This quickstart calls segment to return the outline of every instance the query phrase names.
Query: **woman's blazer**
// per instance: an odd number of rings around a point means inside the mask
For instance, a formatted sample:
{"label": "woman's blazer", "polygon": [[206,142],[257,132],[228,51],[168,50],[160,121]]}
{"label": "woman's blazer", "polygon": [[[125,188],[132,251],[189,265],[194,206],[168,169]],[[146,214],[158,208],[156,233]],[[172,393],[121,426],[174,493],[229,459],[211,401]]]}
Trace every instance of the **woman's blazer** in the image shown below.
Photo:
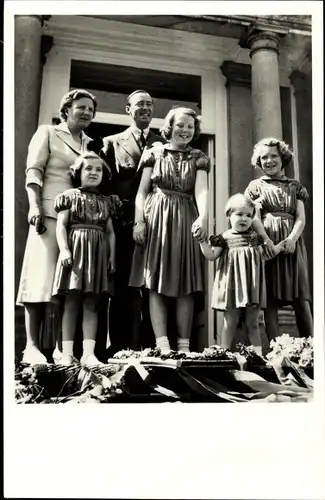
{"label": "woman's blazer", "polygon": [[41,198],[44,215],[49,217],[58,218],[54,208],[54,200],[58,194],[72,187],[69,175],[69,166],[73,164],[77,157],[79,155],[87,149],[87,144],[93,140],[82,131],[82,144],[80,149],[73,139],[65,121],[57,125],[41,125],[33,136],[29,145],[28,152],[26,170],[26,187],[32,184],[37,184],[42,188],[41,193]]}

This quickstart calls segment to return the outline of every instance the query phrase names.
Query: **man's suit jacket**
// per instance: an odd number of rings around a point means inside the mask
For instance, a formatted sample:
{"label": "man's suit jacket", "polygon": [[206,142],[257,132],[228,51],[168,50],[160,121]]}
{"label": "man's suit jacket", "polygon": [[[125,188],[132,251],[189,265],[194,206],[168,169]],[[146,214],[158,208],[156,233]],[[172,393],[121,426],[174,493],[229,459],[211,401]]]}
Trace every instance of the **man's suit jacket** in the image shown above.
{"label": "man's suit jacket", "polygon": [[[127,222],[131,222],[134,216],[134,203],[141,177],[141,172],[137,170],[142,153],[140,147],[132,133],[132,129],[130,127],[123,132],[103,138],[103,146],[101,150],[100,155],[107,163],[112,170],[112,191],[119,196],[125,206],[124,217]],[[163,139],[152,131],[149,132],[146,142],[146,147],[150,147],[154,142],[164,142]]]}
{"label": "man's suit jacket", "polygon": [[30,184],[37,184],[42,188],[41,195],[42,204],[45,215],[50,217],[57,218],[57,214],[54,209],[54,202],[56,195],[72,187],[71,180],[69,174],[69,167],[84,150],[92,139],[82,132],[82,146],[80,149],[73,140],[70,132],[65,121],[57,125],[40,125],[29,143],[26,170],[26,187]]}

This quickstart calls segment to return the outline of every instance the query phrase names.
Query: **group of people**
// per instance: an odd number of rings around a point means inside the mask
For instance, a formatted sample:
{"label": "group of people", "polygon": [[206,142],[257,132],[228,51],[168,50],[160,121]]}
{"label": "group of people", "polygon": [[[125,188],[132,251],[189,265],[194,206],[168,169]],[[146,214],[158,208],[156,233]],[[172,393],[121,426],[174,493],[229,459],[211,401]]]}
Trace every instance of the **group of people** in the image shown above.
{"label": "group of people", "polygon": [[252,164],[263,171],[263,176],[250,182],[244,193],[237,193],[228,200],[225,210],[230,229],[220,235],[208,235],[208,190],[209,158],[194,145],[200,134],[200,120],[194,110],[177,106],[168,112],[159,136],[149,129],[153,114],[153,100],[147,91],[139,89],[128,96],[125,110],[131,117],[131,126],[121,133],[104,138],[98,148],[84,132],[96,114],[96,98],[86,90],[73,90],[63,97],[60,107],[60,125],[41,125],[30,142],[26,170],[26,187],[29,204],[28,221],[30,225],[16,303],[25,307],[26,346],[22,361],[32,364],[48,362],[39,343],[46,302],[56,302],[62,305],[61,325],[57,332],[53,358],[56,363],[67,366],[76,362],[74,341],[80,315],[83,335],[81,363],[86,366],[100,365],[102,361],[95,351],[99,329],[109,330],[113,353],[128,348],[137,350],[153,344],[163,352],[171,350],[170,311],[175,310],[177,350],[189,352],[196,296],[204,292],[204,258],[218,261],[212,297],[212,307],[224,312],[221,346],[231,349],[239,322],[243,318],[249,339],[258,354],[262,354],[259,315],[263,308],[267,335],[271,339],[279,335],[278,307],[293,305],[300,336],[310,336],[313,330],[306,253],[302,235],[305,223],[304,205],[309,197],[306,190],[298,181],[285,177],[285,168],[292,160],[292,152],[281,139],[264,138],[253,149]]}

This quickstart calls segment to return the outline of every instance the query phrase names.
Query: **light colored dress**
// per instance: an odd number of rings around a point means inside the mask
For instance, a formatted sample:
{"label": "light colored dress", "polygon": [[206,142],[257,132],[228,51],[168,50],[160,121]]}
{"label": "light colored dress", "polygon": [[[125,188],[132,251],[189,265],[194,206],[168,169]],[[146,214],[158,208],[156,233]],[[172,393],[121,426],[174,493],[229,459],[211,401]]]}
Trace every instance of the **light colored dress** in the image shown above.
{"label": "light colored dress", "polygon": [[45,217],[44,224],[48,230],[40,235],[36,231],[34,226],[29,226],[29,230],[21,273],[19,288],[17,296],[17,305],[24,305],[24,303],[31,303],[50,302],[52,295],[52,285],[59,251],[56,239],[56,221],[57,215],[54,209],[54,200],[58,194],[72,187],[69,175],[69,167],[82,152],[86,150],[91,138],[82,132],[82,143],[81,147],[74,141],[65,122],[55,126],[49,125],[41,125],[35,133],[29,145],[26,170],[26,187],[31,184],[37,184],[41,189],[41,202]]}
{"label": "light colored dress", "polygon": [[252,229],[241,233],[231,229],[221,235],[213,236],[210,240],[212,245],[218,247],[222,247],[223,251],[217,261],[217,269],[212,294],[212,308],[222,311],[250,306],[257,306],[265,309],[266,301],[265,274],[264,267],[264,260],[266,256],[263,244],[263,238],[255,233]]}
{"label": "light colored dress", "polygon": [[101,195],[86,189],[80,188],[66,191],[57,197],[55,201],[55,210],[58,212],[69,209],[68,235],[68,245],[72,255],[72,266],[66,268],[58,260],[53,285],[53,295],[64,294],[72,290],[87,293],[97,294],[102,293],[113,293],[113,280],[108,275],[107,269],[109,256],[109,250],[107,232],[105,232],[107,220],[116,213],[115,197]]}
{"label": "light colored dress", "polygon": [[147,238],[145,247],[137,244],[135,248],[129,285],[135,287],[144,286],[149,289],[170,297],[177,297],[204,290],[203,259],[198,242],[193,238],[191,230],[192,225],[199,215],[194,199],[194,190],[197,171],[201,169],[209,173],[210,163],[208,158],[202,151],[189,147],[183,151],[174,151],[169,144],[158,143],[144,153],[138,168],[152,168],[152,188],[146,199],[144,209],[144,216],[147,226]]}
{"label": "light colored dress", "polygon": [[[272,179],[267,176],[251,181],[245,192],[251,199],[259,204],[263,224],[266,232],[275,245],[288,237],[294,227],[296,212],[297,200],[307,203],[308,195],[306,188],[296,180],[285,177]],[[279,307],[292,304],[295,299],[311,300],[307,262],[307,255],[303,238],[301,235],[296,244],[296,251],[292,254],[281,253],[273,259],[269,260],[265,265],[267,289],[267,304]]]}

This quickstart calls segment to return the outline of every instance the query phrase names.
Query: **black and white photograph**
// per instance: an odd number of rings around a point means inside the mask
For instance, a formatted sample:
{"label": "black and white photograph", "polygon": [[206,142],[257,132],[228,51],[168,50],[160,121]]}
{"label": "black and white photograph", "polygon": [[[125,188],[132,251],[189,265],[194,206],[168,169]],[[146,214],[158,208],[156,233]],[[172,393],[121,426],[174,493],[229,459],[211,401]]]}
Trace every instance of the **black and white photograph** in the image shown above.
{"label": "black and white photograph", "polygon": [[[103,460],[105,454],[98,441],[102,433],[106,447],[123,441],[124,453],[117,444],[115,469],[127,483],[129,467],[135,488],[123,486],[82,488],[73,465],[70,478],[79,485],[62,489],[62,495],[93,498],[281,498],[276,483],[268,490],[257,478],[253,497],[243,490],[225,488],[226,479],[216,465],[222,493],[208,482],[217,453],[213,455],[193,490],[183,466],[173,488],[171,481],[160,490],[165,475],[150,464],[151,476],[146,490],[147,473],[136,475],[134,444],[140,445],[147,460],[163,446],[162,436],[168,436],[171,451],[182,459],[194,426],[200,450],[209,433],[223,434],[221,441],[237,437],[247,443],[252,432],[256,443],[272,450],[282,464],[267,429],[288,426],[301,437],[286,450],[288,462],[298,458],[293,449],[323,440],[324,430],[315,436],[300,436],[304,413],[312,427],[324,417],[324,408],[315,414],[318,395],[324,402],[324,351],[323,140],[322,3],[316,2],[24,2],[5,1],[5,76],[4,115],[11,123],[5,123],[4,200],[4,266],[9,274],[4,281],[5,334],[5,390],[15,422],[25,423],[18,433],[29,441],[22,449],[42,441],[73,456],[82,453],[82,441],[89,447],[81,461]],[[325,488],[320,475],[306,466],[305,484],[298,474],[294,489],[280,490],[283,498],[323,498]],[[60,476],[55,471],[54,485],[46,486],[45,475],[37,485],[7,489],[21,495],[60,496]],[[274,419],[254,425],[254,417],[260,410]],[[68,427],[73,425],[71,447],[66,440],[53,442],[54,436],[69,436]],[[96,415],[100,415],[101,431],[88,429],[96,426]],[[244,481],[246,465],[235,482]],[[198,421],[211,414],[213,423]],[[8,469],[15,458],[11,447]],[[107,437],[105,430],[106,415],[110,422]],[[299,463],[309,462],[310,456],[304,455]],[[227,422],[216,424],[219,414]],[[6,103],[6,90],[13,95]]]}

